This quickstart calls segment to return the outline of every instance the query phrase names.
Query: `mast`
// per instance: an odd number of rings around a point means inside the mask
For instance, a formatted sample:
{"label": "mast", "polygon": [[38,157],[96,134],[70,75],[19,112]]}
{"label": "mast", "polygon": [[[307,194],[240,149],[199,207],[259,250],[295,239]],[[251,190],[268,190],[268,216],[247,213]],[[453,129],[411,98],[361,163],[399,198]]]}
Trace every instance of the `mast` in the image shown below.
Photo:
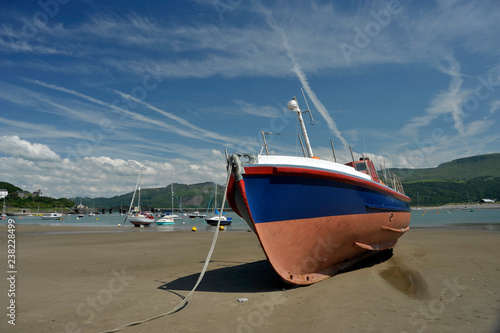
{"label": "mast", "polygon": [[[134,200],[135,196],[138,187],[139,185],[139,192],[140,190],[140,181],[142,172],[142,168],[141,167],[139,174],[136,184],[133,194],[129,209],[128,213],[130,214]],[[140,197],[140,194],[139,195]]]}
{"label": "mast", "polygon": [[298,104],[296,97],[292,97],[294,98],[287,103],[287,107],[291,110],[297,113],[297,114],[301,128],[305,143],[307,152],[309,157],[314,157],[306,129],[302,116],[302,113]]}
{"label": "mast", "polygon": [[171,211],[172,216],[174,214],[173,209],[174,205],[173,201],[174,193],[173,186],[173,182],[171,185],[171,207],[172,213]]}

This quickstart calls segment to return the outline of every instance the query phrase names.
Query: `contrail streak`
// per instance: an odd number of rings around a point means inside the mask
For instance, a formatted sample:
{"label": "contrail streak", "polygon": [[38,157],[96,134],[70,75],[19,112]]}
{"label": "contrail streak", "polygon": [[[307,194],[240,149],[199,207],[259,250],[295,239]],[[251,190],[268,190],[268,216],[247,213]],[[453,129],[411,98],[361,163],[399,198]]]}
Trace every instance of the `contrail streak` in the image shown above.
{"label": "contrail streak", "polygon": [[264,15],[268,25],[280,35],[283,41],[284,46],[287,51],[288,55],[292,61],[293,65],[292,71],[296,74],[307,94],[319,112],[325,120],[330,130],[342,143],[346,148],[348,145],[347,141],[343,137],[335,122],[317,96],[309,85],[307,77],[301,67],[293,51],[283,30],[279,27],[274,18],[271,11],[261,5],[259,1],[255,1],[254,3],[259,11]]}

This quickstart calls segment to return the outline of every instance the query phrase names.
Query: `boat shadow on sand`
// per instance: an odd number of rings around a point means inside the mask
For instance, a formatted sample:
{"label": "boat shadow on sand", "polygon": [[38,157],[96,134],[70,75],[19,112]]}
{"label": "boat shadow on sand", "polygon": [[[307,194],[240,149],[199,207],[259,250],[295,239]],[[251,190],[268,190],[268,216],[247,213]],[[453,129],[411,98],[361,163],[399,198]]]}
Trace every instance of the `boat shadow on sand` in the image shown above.
{"label": "boat shadow on sand", "polygon": [[[207,271],[196,291],[215,292],[241,292],[245,293],[258,292],[274,292],[277,290],[289,289],[299,287],[284,283],[272,267],[268,260],[262,260],[254,262],[237,264],[233,266],[234,262],[216,261],[211,261],[211,265],[223,265],[226,267],[217,268]],[[170,282],[166,283],[157,288],[168,292],[181,291],[190,291],[196,283],[201,273],[197,273],[178,278]],[[359,262],[347,269],[339,272],[338,274],[344,274],[353,271],[373,266],[386,261],[392,257],[392,249],[382,251]]]}

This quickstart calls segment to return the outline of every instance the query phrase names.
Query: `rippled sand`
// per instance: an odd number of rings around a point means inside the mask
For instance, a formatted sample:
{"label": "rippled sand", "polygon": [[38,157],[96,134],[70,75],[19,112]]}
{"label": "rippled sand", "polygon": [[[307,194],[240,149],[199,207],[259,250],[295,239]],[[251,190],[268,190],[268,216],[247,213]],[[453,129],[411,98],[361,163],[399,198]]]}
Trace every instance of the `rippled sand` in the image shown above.
{"label": "rippled sand", "polygon": [[[128,328],[124,332],[449,332],[494,332],[499,329],[500,303],[500,233],[462,230],[412,230],[402,237],[392,253],[387,251],[374,256],[349,271],[308,287],[291,287],[283,284],[266,260],[255,235],[249,232],[222,232],[204,279],[186,306],[174,314]],[[9,325],[5,319],[8,287],[5,277],[0,283],[4,319],[0,322],[0,332],[99,332],[166,312],[176,306],[195,284],[212,241],[213,232],[143,232],[136,230],[125,232],[101,232],[97,229],[84,229],[78,234],[74,228],[34,226],[21,226],[16,231],[16,327]],[[6,245],[7,229],[4,225],[0,227],[2,244]],[[2,246],[2,262],[7,260],[6,246]]]}

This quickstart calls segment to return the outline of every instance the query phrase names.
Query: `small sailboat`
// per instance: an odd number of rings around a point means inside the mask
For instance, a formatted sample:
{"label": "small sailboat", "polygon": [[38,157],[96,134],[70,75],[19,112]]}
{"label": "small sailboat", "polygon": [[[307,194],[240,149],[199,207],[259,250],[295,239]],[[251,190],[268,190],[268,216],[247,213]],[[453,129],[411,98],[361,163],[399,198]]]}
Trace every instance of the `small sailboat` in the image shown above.
{"label": "small sailboat", "polygon": [[170,212],[166,211],[168,212],[161,217],[166,216],[170,218],[177,219],[182,219],[182,217],[178,215],[173,213],[173,208],[174,206],[173,201],[174,197],[174,193],[173,182],[171,185],[171,210]]}
{"label": "small sailboat", "polygon": [[162,215],[156,222],[156,224],[160,226],[165,225],[174,225],[175,223],[175,222],[174,218],[170,215]]}
{"label": "small sailboat", "polygon": [[[214,212],[215,215],[211,217],[205,219],[206,223],[213,226],[221,225],[226,226],[224,225],[229,225],[233,222],[231,217],[227,218],[227,217],[220,214],[217,209],[217,183],[215,183],[215,187]],[[220,218],[220,222],[219,224],[219,220]]]}
{"label": "small sailboat", "polygon": [[189,218],[202,218],[206,217],[206,214],[200,214],[200,212],[198,211],[194,211],[193,213],[189,214],[188,215]]}
{"label": "small sailboat", "polygon": [[[155,220],[154,214],[148,211],[141,211],[140,200],[140,190],[141,192],[140,185],[142,172],[142,168],[139,173],[138,179],[134,191],[129,209],[128,215],[127,215],[126,219],[128,218],[131,223],[136,227],[146,227],[151,225]],[[138,205],[132,211],[133,204],[137,190],[138,192]]]}
{"label": "small sailboat", "polygon": [[48,215],[44,215],[40,218],[43,220],[63,220],[63,214],[61,213],[53,212],[55,213],[51,213]]}

